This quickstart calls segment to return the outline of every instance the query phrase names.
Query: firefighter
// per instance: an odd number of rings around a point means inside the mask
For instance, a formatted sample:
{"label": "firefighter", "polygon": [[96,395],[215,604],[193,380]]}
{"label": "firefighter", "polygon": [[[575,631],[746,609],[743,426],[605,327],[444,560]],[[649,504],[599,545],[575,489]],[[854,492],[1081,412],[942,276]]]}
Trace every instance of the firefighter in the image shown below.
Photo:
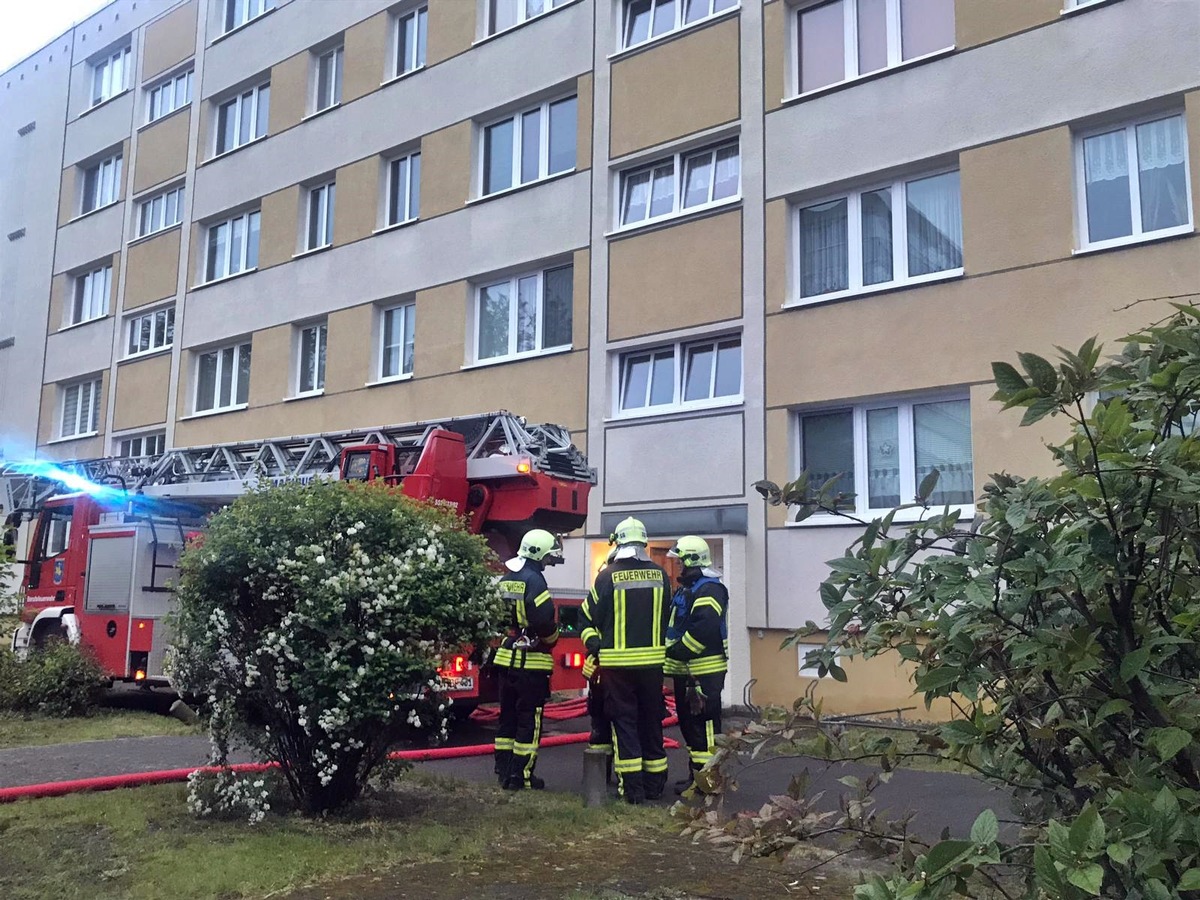
{"label": "firefighter", "polygon": [[[587,653],[583,667],[583,674],[588,684],[587,710],[590,720],[590,731],[587,748],[605,752],[607,756],[607,780],[611,781],[612,767],[612,723],[605,712],[604,705],[604,689],[598,669],[598,655]],[[589,638],[600,636],[593,623],[593,609],[590,595],[582,603],[580,609],[581,622],[583,626],[580,637],[586,648]],[[612,563],[616,550],[610,552],[600,572]]]}
{"label": "firefighter", "polygon": [[648,541],[645,526],[633,517],[620,522],[609,541],[617,545],[610,564],[597,575],[590,598],[593,629],[586,642],[587,652],[598,659],[600,676],[604,686],[605,712],[611,721],[618,792],[629,803],[638,804],[661,797],[667,776],[667,760],[663,746],[662,720],[663,714],[662,688],[666,630],[669,614],[668,581],[665,571],[651,560],[646,551]]}
{"label": "firefighter", "polygon": [[500,668],[500,718],[494,745],[495,769],[499,782],[506,790],[544,789],[544,781],[533,774],[540,740],[543,707],[549,696],[549,680],[553,667],[552,650],[559,637],[554,605],[543,573],[544,566],[562,563],[561,544],[552,533],[536,528],[524,534],[516,557],[504,563],[510,573],[498,585],[507,606],[509,632],[496,652],[493,663]]}
{"label": "firefighter", "polygon": [[680,560],[682,567],[678,588],[672,598],[665,671],[672,675],[680,728],[689,750],[689,776],[675,784],[676,793],[681,794],[693,785],[695,775],[712,757],[715,746],[715,735],[721,731],[721,697],[728,665],[728,645],[727,626],[728,592],[720,579],[722,574],[713,567],[710,549],[706,541],[696,536],[684,536],[667,554]]}

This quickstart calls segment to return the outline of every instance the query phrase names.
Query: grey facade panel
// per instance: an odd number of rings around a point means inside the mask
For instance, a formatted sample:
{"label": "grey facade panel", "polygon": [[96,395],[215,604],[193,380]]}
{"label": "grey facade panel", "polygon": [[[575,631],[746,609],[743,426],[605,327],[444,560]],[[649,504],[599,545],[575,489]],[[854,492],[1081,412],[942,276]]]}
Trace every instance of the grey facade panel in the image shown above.
{"label": "grey facade panel", "polygon": [[93,374],[109,368],[112,356],[114,317],[110,315],[105,318],[50,334],[46,340],[46,361],[44,379],[46,383],[58,382]]}
{"label": "grey facade panel", "polygon": [[121,250],[125,205],[122,201],[70,222],[59,231],[58,243],[54,264],[54,273],[67,272],[94,262]]}
{"label": "grey facade panel", "polygon": [[621,520],[631,515],[643,522],[650,538],[679,536],[686,534],[719,535],[743,535],[747,533],[748,525],[747,507],[743,505],[700,507],[683,509],[609,512],[601,514],[601,531],[610,534]]}
{"label": "grey facade panel", "polygon": [[[112,148],[117,148],[130,135],[136,91],[131,90],[67,124],[64,157],[67,166],[95,157]],[[127,167],[130,160],[124,160]]]}

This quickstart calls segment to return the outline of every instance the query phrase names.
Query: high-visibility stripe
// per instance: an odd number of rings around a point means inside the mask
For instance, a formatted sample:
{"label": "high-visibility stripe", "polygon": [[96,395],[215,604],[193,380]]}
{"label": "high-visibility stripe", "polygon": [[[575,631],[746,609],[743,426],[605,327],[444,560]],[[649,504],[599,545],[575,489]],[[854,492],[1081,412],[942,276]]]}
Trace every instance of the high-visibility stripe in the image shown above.
{"label": "high-visibility stripe", "polygon": [[590,622],[591,618],[591,597],[589,596],[583,600],[580,607],[581,615]]}
{"label": "high-visibility stripe", "polygon": [[560,636],[560,630],[556,627],[553,633],[546,637],[541,638],[541,641],[548,646],[554,646],[557,642]]}
{"label": "high-visibility stripe", "polygon": [[535,597],[533,601],[535,607],[539,607],[546,602],[552,599],[549,591],[545,591],[536,597]]}
{"label": "high-visibility stripe", "polygon": [[514,739],[506,737],[496,737],[494,741],[494,749],[498,751],[511,751],[514,745]]}
{"label": "high-visibility stripe", "polygon": [[590,639],[595,638],[600,639],[600,632],[595,627],[586,627],[581,633],[580,637],[582,642],[586,644]]}
{"label": "high-visibility stripe", "polygon": [[538,745],[535,743],[529,743],[515,742],[513,746],[514,752],[519,755],[526,756],[536,752]]}
{"label": "high-visibility stripe", "polygon": [[654,759],[643,759],[642,766],[642,771],[653,773],[658,773],[667,771],[668,767],[668,761],[666,757]]}
{"label": "high-visibility stripe", "polygon": [[626,594],[624,590],[614,590],[614,649],[621,650],[626,647]]}
{"label": "high-visibility stripe", "polygon": [[600,667],[644,667],[661,666],[665,659],[665,648],[637,648],[622,650],[601,648],[599,656]]}
{"label": "high-visibility stripe", "polygon": [[715,746],[714,723],[712,719],[706,719],[706,729],[707,749],[710,754],[714,751]]}
{"label": "high-visibility stripe", "polygon": [[701,653],[704,649],[704,645],[688,632],[683,635],[682,642],[687,649],[694,653]]}
{"label": "high-visibility stripe", "polygon": [[527,612],[524,601],[518,601],[515,607],[515,612],[518,625],[523,628],[528,627],[529,623]]}
{"label": "high-visibility stripe", "polygon": [[618,756],[614,762],[614,771],[624,774],[628,773],[641,772],[643,767],[643,759],[639,757],[631,759],[622,759]]}
{"label": "high-visibility stripe", "polygon": [[497,650],[493,660],[493,664],[502,667],[512,667],[513,663],[513,651],[509,648],[502,647]]}
{"label": "high-visibility stripe", "polygon": [[661,616],[664,590],[660,587],[654,589],[653,594],[653,610],[652,637],[651,641],[652,645],[656,647],[663,644],[661,632]]}
{"label": "high-visibility stripe", "polygon": [[611,754],[613,749],[611,743],[605,744],[589,743],[586,749],[593,750],[599,750]]}
{"label": "high-visibility stripe", "polygon": [[705,765],[712,759],[713,755],[711,752],[703,751],[689,750],[689,758],[691,762],[701,766]]}
{"label": "high-visibility stripe", "polygon": [[719,614],[723,613],[720,604],[715,598],[709,597],[700,597],[695,600],[692,607],[693,613],[697,608],[704,607],[709,607],[715,610]]}
{"label": "high-visibility stripe", "polygon": [[689,671],[688,663],[679,661],[668,657],[664,659],[663,670],[665,675],[686,675]]}
{"label": "high-visibility stripe", "polygon": [[493,661],[494,665],[501,667],[538,671],[553,671],[554,665],[553,657],[549,653],[541,651],[525,651],[501,647],[497,651]]}
{"label": "high-visibility stripe", "polygon": [[688,673],[694,675],[703,675],[725,673],[728,669],[728,661],[723,655],[701,657],[691,660],[686,664]]}

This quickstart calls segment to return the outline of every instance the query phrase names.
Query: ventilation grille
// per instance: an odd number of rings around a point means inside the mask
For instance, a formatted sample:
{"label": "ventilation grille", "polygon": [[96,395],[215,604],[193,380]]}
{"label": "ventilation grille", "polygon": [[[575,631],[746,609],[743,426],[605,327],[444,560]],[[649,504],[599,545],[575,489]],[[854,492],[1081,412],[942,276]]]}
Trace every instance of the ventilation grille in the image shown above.
{"label": "ventilation grille", "polygon": [[18,135],[23,137],[34,131],[36,127],[36,121],[32,121],[18,129]]}
{"label": "ventilation grille", "polygon": [[22,227],[6,235],[9,242],[15,241],[25,236],[26,232],[26,228]]}

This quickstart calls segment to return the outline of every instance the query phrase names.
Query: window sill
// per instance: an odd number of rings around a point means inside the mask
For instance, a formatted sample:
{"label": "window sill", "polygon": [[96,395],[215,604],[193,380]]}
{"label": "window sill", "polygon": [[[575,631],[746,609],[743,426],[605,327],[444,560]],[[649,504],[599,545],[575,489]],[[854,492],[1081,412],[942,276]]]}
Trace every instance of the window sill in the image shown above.
{"label": "window sill", "polygon": [[730,8],[708,16],[646,40],[632,46],[623,48],[608,55],[606,60],[613,62],[635,55],[639,52],[653,48],[690,33],[699,28],[739,15],[742,8],[740,3]]}
{"label": "window sill", "polygon": [[575,167],[532,181],[467,200],[466,206],[470,207],[533,188],[574,175],[577,171]]}
{"label": "window sill", "polygon": [[[800,522],[790,520],[785,523],[785,527],[791,528],[833,527],[838,528],[864,528],[860,523],[840,516],[823,513],[814,515]],[[892,521],[897,524],[911,524],[921,521],[929,516],[940,516],[945,506],[931,505],[928,510],[917,508],[898,511]],[[859,512],[847,509],[847,514],[869,522],[887,515],[892,509],[883,509]],[[959,512],[968,522],[975,517],[977,511],[973,504],[950,504],[950,510]],[[792,510],[789,506],[789,516]]]}
{"label": "window sill", "polygon": [[411,381],[413,378],[413,373],[406,373],[400,375],[383,378],[373,381],[365,382],[364,387],[369,388]]}
{"label": "window sill", "polygon": [[236,273],[193,285],[187,290],[192,291],[196,291],[223,283],[252,274],[258,271],[257,267],[253,267]]}
{"label": "window sill", "polygon": [[292,255],[292,260],[297,260],[319,254],[332,249],[334,245],[332,243],[303,250]]}
{"label": "window sill", "polygon": [[101,101],[90,106],[79,114],[77,119],[81,119],[86,116],[111,104],[127,94],[131,93],[132,88],[128,87],[121,91]]}
{"label": "window sill", "polygon": [[167,345],[149,350],[127,355],[118,360],[116,364],[121,365],[128,362],[134,362],[170,353],[173,349],[173,345]]}
{"label": "window sill", "polygon": [[181,222],[152,232],[132,238],[127,243],[127,247],[146,242],[152,239],[163,235],[173,231],[180,230],[182,226]]}
{"label": "window sill", "polygon": [[64,325],[54,332],[57,334],[73,330],[111,318],[111,314],[106,312],[102,315],[88,319]]}
{"label": "window sill", "polygon": [[256,144],[266,139],[269,135],[265,134],[254,138],[228,150],[214,155],[199,163],[198,166],[204,166],[229,157],[239,151]]}
{"label": "window sill", "polygon": [[422,63],[422,65],[402,73],[387,78],[380,83],[380,87],[386,87],[390,85],[404,80],[425,70],[428,66]]}
{"label": "window sill", "polygon": [[889,76],[891,74],[944,58],[956,52],[956,46],[951,46],[878,70],[824,86],[805,92],[783,97],[780,102],[784,106],[789,106],[832,93],[866,82]]}
{"label": "window sill", "polygon": [[1196,233],[1193,225],[1189,224],[1183,226],[1137,235],[1120,238],[1088,245],[1071,251],[1073,256],[1082,256],[1101,252],[1177,238],[1190,236]]}
{"label": "window sill", "polygon": [[895,281],[872,286],[834,292],[807,297],[790,299],[782,305],[782,309],[795,309],[835,301],[876,295],[931,284],[964,278],[964,269],[958,268],[915,278],[911,278],[901,282]]}
{"label": "window sill", "polygon": [[514,25],[479,38],[472,42],[472,47],[476,47],[494,40],[540,20],[556,12],[574,5],[581,0],[566,0],[568,1],[536,15]]}
{"label": "window sill", "polygon": [[605,424],[618,424],[631,421],[642,421],[652,419],[672,419],[689,413],[704,415],[716,410],[727,410],[743,407],[744,397],[739,395],[735,397],[724,397],[706,401],[697,401],[685,404],[674,404],[620,412],[603,420]]}
{"label": "window sill", "polygon": [[604,238],[615,239],[622,238],[629,235],[672,226],[682,221],[694,218],[700,218],[710,214],[716,214],[741,205],[744,198],[740,195],[661,216],[648,220],[619,227],[604,234]]}
{"label": "window sill", "polygon": [[210,47],[215,45],[238,33],[267,16],[276,11],[276,7],[271,7],[258,15],[229,30],[222,33],[213,39],[208,45]]}
{"label": "window sill", "polygon": [[323,388],[318,390],[299,393],[282,398],[282,402],[289,403],[324,396],[325,392]]}
{"label": "window sill", "polygon": [[1060,16],[1069,16],[1084,12],[1092,9],[1110,5],[1119,0],[1081,0],[1076,5],[1063,8],[1059,13]]}
{"label": "window sill", "polygon": [[343,104],[339,101],[321,109],[313,111],[302,116],[300,123],[302,124],[325,115],[339,108]]}
{"label": "window sill", "polygon": [[64,227],[86,218],[97,214],[118,205],[124,201],[122,197],[88,211],[75,216],[64,223]]}
{"label": "window sill", "polygon": [[145,130],[153,126],[168,120],[182,112],[190,109],[194,101],[188,101],[188,102],[170,112],[144,123],[138,127],[137,132],[140,134]]}
{"label": "window sill", "polygon": [[188,421],[234,412],[246,410],[248,407],[248,403],[234,404],[233,406],[195,412],[180,418],[179,421]]}
{"label": "window sill", "polygon": [[45,442],[46,445],[64,444],[69,442],[87,439],[95,437],[99,435],[100,431],[91,431],[89,432],[65,436],[61,436]]}
{"label": "window sill", "polygon": [[568,353],[574,349],[572,344],[566,346],[528,352],[486,359],[466,364],[460,367],[460,371],[466,371],[487,368],[493,366],[520,362]]}
{"label": "window sill", "polygon": [[372,232],[373,235],[383,234],[416,224],[420,221],[419,216],[414,218],[376,228]]}

